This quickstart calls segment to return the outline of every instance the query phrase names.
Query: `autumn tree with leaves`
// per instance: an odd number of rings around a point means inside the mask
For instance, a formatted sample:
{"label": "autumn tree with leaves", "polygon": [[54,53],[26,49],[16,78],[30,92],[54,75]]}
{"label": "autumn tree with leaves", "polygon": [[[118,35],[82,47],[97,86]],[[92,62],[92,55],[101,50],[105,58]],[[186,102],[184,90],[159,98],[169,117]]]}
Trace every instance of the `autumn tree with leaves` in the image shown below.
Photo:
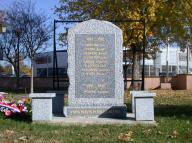
{"label": "autumn tree with leaves", "polygon": [[171,42],[178,42],[181,46],[183,42],[183,37],[187,37],[191,43],[190,35],[192,22],[191,23],[192,14],[191,10],[192,6],[192,1],[186,0],[175,0],[177,1],[169,0],[107,0],[100,0],[96,1],[84,0],[60,0],[60,4],[55,10],[56,13],[61,20],[81,20],[96,19],[112,21],[119,20],[125,20],[129,19],[138,20],[142,19],[145,20],[146,26],[146,33],[143,33],[143,31],[137,29],[143,29],[143,24],[138,22],[126,23],[115,23],[122,29],[123,33],[124,43],[123,43],[125,47],[129,47],[132,51],[133,55],[133,80],[138,80],[140,77],[139,68],[141,56],[142,56],[140,51],[143,49],[143,35],[146,35],[147,41],[146,57],[149,55],[154,55],[158,50],[158,46],[166,42],[167,37],[172,37],[173,41]]}

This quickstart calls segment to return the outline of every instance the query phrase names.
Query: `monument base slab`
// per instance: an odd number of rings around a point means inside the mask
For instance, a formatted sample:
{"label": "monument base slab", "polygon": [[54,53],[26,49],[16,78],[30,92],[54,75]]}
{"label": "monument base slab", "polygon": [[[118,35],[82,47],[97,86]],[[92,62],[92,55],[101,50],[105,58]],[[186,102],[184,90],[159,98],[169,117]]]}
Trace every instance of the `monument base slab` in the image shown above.
{"label": "monument base slab", "polygon": [[92,107],[85,106],[81,107],[69,106],[65,106],[64,109],[64,115],[67,117],[91,117],[108,118],[122,118],[120,119],[126,118],[127,109],[126,105],[122,105],[120,106],[90,106]]}

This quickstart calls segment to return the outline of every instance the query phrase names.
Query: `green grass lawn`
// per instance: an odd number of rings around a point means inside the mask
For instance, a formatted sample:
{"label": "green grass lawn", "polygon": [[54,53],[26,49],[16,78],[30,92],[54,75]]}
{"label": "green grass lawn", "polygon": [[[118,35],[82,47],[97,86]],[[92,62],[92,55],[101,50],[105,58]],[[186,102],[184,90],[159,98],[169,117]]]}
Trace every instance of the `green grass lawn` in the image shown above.
{"label": "green grass lawn", "polygon": [[[5,119],[2,117],[0,117],[0,143],[24,142],[35,143],[49,142],[52,143],[71,143],[71,142],[75,143],[82,142],[82,143],[89,142],[126,142],[149,143],[192,143],[192,91],[172,91],[167,90],[165,91],[160,90],[156,91],[153,91],[157,93],[157,97],[155,97],[155,119],[157,122],[157,126],[134,125],[136,126],[124,125],[93,125],[81,126],[73,125],[63,126],[57,125],[37,124],[31,123],[29,119],[21,120],[21,118],[9,119]],[[130,99],[128,96],[128,92],[125,95],[125,100],[130,112]]]}

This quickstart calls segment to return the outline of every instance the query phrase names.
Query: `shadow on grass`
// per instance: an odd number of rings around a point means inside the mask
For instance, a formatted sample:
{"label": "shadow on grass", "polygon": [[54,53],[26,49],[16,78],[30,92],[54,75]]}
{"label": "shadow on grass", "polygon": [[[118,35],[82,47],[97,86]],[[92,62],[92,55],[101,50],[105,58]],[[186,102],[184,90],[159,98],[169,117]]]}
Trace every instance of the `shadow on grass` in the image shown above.
{"label": "shadow on grass", "polygon": [[28,123],[32,123],[32,119],[31,115],[27,114],[25,115],[17,114],[13,115],[10,117],[5,117],[5,116],[1,114],[0,117],[0,118],[12,120],[22,122]]}
{"label": "shadow on grass", "polygon": [[179,117],[184,117],[182,116],[188,117],[192,117],[192,105],[159,105],[155,106],[155,116],[159,116],[170,117],[174,116]]}

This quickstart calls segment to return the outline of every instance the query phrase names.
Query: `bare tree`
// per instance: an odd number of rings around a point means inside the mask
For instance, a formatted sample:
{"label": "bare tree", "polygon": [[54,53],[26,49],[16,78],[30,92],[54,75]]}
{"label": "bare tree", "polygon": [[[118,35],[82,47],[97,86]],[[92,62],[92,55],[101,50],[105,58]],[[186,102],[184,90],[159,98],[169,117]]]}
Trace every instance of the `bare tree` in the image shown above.
{"label": "bare tree", "polygon": [[[6,32],[8,33],[1,34],[0,43],[0,48],[3,50],[4,60],[8,62],[14,67],[14,71],[17,77],[18,77],[19,73],[18,68],[18,64],[20,57],[18,60],[18,53],[25,53],[24,52],[22,48],[18,49],[18,40],[16,36],[11,32]],[[19,49],[19,52],[18,51]]]}
{"label": "bare tree", "polygon": [[0,48],[4,49],[4,55],[6,56],[6,60],[12,64],[14,66],[17,77],[19,77],[19,59],[21,52],[23,56],[24,57],[29,57],[31,61],[31,68],[32,72],[31,83],[31,92],[33,92],[33,66],[34,58],[37,52],[39,52],[50,38],[50,32],[48,24],[46,15],[44,13],[38,12],[35,9],[35,4],[29,0],[27,1],[15,1],[15,3],[8,10],[6,14],[7,18],[6,22],[8,26],[8,31],[7,33],[2,35],[0,41]]}
{"label": "bare tree", "polygon": [[24,33],[22,37],[22,46],[25,48],[27,56],[30,58],[31,62],[32,75],[31,78],[31,93],[33,93],[33,68],[34,58],[36,54],[39,50],[43,48],[43,46],[50,38],[50,32],[48,24],[46,15],[44,13],[38,12],[35,11],[35,4],[30,1],[26,2],[28,3],[23,2],[20,6],[21,7],[21,11],[22,23]]}
{"label": "bare tree", "polygon": [[24,34],[24,30],[22,24],[21,24],[23,20],[21,16],[21,10],[19,6],[20,4],[16,2],[8,9],[8,10],[4,12],[5,18],[4,20],[6,24],[7,30],[7,32],[3,34],[1,34],[0,43],[0,48],[3,49],[3,53],[5,57],[4,60],[8,61],[14,68],[15,74],[17,78],[17,86],[19,89],[19,73],[20,73],[19,69],[20,69],[19,65],[21,57],[22,57],[23,60],[26,56],[26,54],[24,54],[25,49],[23,47],[22,48],[20,43],[21,41],[22,35]]}

